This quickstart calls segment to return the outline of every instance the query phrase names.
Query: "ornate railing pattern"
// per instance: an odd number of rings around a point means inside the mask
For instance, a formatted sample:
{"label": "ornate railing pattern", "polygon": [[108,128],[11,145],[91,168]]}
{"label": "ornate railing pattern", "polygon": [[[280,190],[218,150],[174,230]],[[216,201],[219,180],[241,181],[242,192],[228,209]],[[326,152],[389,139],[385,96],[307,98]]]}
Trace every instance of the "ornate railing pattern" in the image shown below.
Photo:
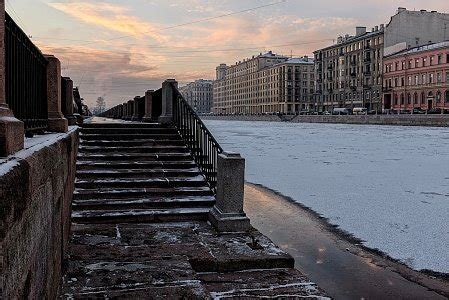
{"label": "ornate railing pattern", "polygon": [[47,60],[41,52],[13,20],[7,13],[5,16],[5,53],[6,58],[5,62],[6,68],[5,84],[6,92],[6,101],[16,117],[24,122],[25,130],[28,133],[45,130],[48,126],[47,93]]}
{"label": "ornate railing pattern", "polygon": [[173,122],[190,150],[195,161],[206,178],[211,188],[215,192],[217,177],[217,165],[218,155],[224,152],[222,148],[210,132],[202,121],[177,89],[173,86]]}

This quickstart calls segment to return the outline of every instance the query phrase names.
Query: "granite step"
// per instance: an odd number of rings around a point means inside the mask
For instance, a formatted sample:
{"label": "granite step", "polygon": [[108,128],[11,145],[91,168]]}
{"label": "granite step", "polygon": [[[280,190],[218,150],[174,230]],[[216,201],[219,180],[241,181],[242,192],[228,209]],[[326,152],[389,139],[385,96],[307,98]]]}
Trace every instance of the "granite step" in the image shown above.
{"label": "granite step", "polygon": [[181,178],[195,176],[200,175],[201,173],[198,168],[193,168],[187,169],[173,169],[155,168],[147,170],[148,169],[121,169],[99,170],[78,170],[76,173],[76,177],[79,179],[94,178],[100,178],[104,179],[111,178],[127,178],[144,179],[162,177],[164,176],[169,177],[175,177]]}
{"label": "granite step", "polygon": [[213,193],[208,186],[202,186],[198,187],[176,187],[134,188],[96,188],[92,189],[84,188],[75,188],[73,200],[101,199],[104,198],[117,199],[121,199],[133,197],[155,196],[166,197],[189,196],[211,196]]}
{"label": "granite step", "polygon": [[79,153],[188,153],[189,151],[186,146],[136,146],[132,147],[126,146],[113,146],[109,147],[95,146],[85,146],[81,145],[79,148]]}
{"label": "granite step", "polygon": [[128,146],[126,147],[143,146],[185,146],[185,142],[182,140],[178,140],[168,139],[166,140],[162,139],[158,140],[152,139],[135,139],[137,140],[119,141],[94,141],[96,140],[88,141],[82,140],[79,145],[86,146],[100,146],[105,148],[109,147]]}
{"label": "granite step", "polygon": [[92,161],[120,161],[124,162],[143,161],[192,161],[192,156],[188,153],[139,153],[116,153],[106,154],[90,153],[80,152],[77,157],[78,161],[83,161],[87,160]]}
{"label": "granite step", "polygon": [[157,161],[135,162],[110,162],[100,161],[102,162],[94,161],[77,161],[77,170],[92,170],[125,169],[184,169],[188,168],[189,169],[197,167],[196,163],[193,161]]}
{"label": "granite step", "polygon": [[155,209],[178,208],[193,207],[191,208],[206,207],[212,207],[215,203],[215,196],[194,196],[172,197],[165,197],[155,196],[153,197],[139,197],[120,199],[98,199],[74,200],[72,206],[74,211],[89,210],[102,210],[106,208],[109,210],[118,209],[126,210],[127,209]]}
{"label": "granite step", "polygon": [[161,209],[134,209],[112,210],[94,210],[72,211],[72,221],[76,223],[85,223],[89,224],[98,223],[106,223],[110,224],[123,223],[157,223],[191,221],[203,221],[207,220],[210,209],[209,207],[201,207],[197,208],[183,208]]}
{"label": "granite step", "polygon": [[85,135],[94,134],[108,134],[106,135],[113,134],[177,134],[177,130],[174,128],[134,128],[124,127],[112,128],[96,127],[94,128],[81,128],[80,130],[81,134]]}
{"label": "granite step", "polygon": [[166,139],[175,140],[181,140],[181,138],[178,134],[172,133],[174,134],[141,134],[137,133],[133,134],[84,134],[80,133],[80,139],[83,141],[117,141],[140,140],[144,139],[159,140],[168,140]]}
{"label": "granite step", "polygon": [[169,125],[164,125],[160,123],[141,123],[121,122],[117,122],[115,123],[103,123],[99,124],[93,123],[84,123],[82,126],[83,129],[88,128],[169,128],[173,127]]}
{"label": "granite step", "polygon": [[158,187],[162,188],[164,187],[168,188],[173,187],[201,187],[208,186],[203,176],[199,176],[193,177],[179,178],[175,177],[167,178],[169,177],[164,177],[145,179],[120,179],[122,178],[114,179],[105,179],[83,180],[77,179],[75,183],[75,187],[83,189],[108,188],[153,188]]}

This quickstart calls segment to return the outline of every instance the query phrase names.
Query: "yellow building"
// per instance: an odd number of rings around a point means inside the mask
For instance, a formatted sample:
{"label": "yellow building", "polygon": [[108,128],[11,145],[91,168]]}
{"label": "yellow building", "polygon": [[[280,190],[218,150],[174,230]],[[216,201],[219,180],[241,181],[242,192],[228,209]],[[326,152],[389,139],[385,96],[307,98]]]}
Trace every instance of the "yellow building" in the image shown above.
{"label": "yellow building", "polygon": [[313,60],[307,57],[297,58],[291,58],[275,54],[271,51],[239,62],[231,66],[222,64],[216,68],[217,77],[213,85],[213,112],[217,114],[237,114],[282,113],[297,113],[314,109],[313,97],[314,87],[314,65]]}

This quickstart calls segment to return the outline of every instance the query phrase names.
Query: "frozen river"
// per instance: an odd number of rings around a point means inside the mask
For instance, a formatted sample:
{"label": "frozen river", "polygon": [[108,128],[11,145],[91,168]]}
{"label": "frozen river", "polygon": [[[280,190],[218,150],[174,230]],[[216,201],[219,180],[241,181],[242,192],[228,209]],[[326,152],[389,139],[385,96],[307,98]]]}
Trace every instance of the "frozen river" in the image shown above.
{"label": "frozen river", "polygon": [[241,153],[247,160],[247,180],[274,189],[317,212],[334,224],[364,241],[366,246],[380,250],[418,270],[425,269],[449,273],[449,129],[443,128],[373,126],[357,125],[310,124],[222,121],[206,120],[206,124],[225,150]]}

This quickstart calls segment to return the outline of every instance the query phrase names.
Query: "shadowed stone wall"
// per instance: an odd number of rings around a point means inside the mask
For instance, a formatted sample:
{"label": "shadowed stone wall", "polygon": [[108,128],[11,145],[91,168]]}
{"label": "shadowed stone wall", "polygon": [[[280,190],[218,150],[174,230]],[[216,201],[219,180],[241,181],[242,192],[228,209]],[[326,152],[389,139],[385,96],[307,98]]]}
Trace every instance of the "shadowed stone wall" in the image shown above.
{"label": "shadowed stone wall", "polygon": [[43,142],[16,153],[11,157],[0,162],[0,232],[1,246],[0,250],[1,294],[0,298],[5,299],[55,299],[61,282],[63,254],[67,248],[70,230],[71,199],[73,194],[78,143],[78,130],[75,126],[68,133],[54,134],[49,137],[45,136],[40,136],[34,139],[43,139]]}

